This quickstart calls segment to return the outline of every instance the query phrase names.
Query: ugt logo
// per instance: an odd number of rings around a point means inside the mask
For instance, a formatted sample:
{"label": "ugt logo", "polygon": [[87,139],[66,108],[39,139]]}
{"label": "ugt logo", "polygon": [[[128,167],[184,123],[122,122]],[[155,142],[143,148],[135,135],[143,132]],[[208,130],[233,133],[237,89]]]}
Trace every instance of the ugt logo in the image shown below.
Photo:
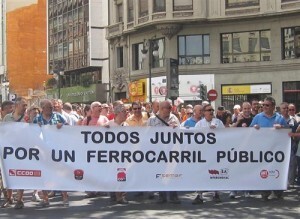
{"label": "ugt logo", "polygon": [[118,173],[117,174],[117,181],[126,181],[126,168],[117,168]]}

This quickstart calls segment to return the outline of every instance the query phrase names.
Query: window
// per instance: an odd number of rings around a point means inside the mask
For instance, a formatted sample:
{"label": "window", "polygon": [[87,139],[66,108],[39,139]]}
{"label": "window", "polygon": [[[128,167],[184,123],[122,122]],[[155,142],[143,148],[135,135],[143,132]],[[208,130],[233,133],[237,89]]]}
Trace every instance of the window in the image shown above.
{"label": "window", "polygon": [[73,43],[74,49],[73,47],[74,51],[74,55],[77,55],[79,50],[78,47],[78,42],[79,40],[78,39],[74,39]]}
{"label": "window", "polygon": [[300,81],[285,81],[287,82],[283,82],[282,88],[283,92],[283,101],[290,103],[294,103],[296,106],[297,113],[298,111],[299,113],[300,105],[300,101],[299,103],[300,95]]}
{"label": "window", "polygon": [[61,15],[62,13],[63,4],[61,3],[59,4],[58,5],[58,12],[57,10],[58,15]]}
{"label": "window", "polygon": [[132,61],[132,66],[133,70],[141,70],[142,68],[142,54],[141,50],[143,49],[143,43],[138,43],[140,44],[133,44],[132,47],[132,56],[133,54]]}
{"label": "window", "polygon": [[78,46],[79,54],[83,54],[84,52],[84,37],[80,37],[78,41]]}
{"label": "window", "polygon": [[148,0],[140,0],[139,3],[139,17],[143,17],[148,15]]}
{"label": "window", "polygon": [[73,0],[73,8],[77,7],[77,0]]}
{"label": "window", "polygon": [[282,41],[283,49],[282,47],[283,55],[283,59],[292,59],[299,58],[300,56],[300,27],[291,27],[287,28],[283,28],[282,31]]}
{"label": "window", "polygon": [[56,33],[57,31],[58,23],[56,22],[58,22],[56,18],[54,18],[53,21],[53,33]]}
{"label": "window", "polygon": [[123,4],[121,3],[116,5],[117,9],[117,21],[119,22],[123,22]]}
{"label": "window", "polygon": [[121,68],[124,67],[123,56],[123,47],[117,47],[117,68]]}
{"label": "window", "polygon": [[68,9],[69,11],[72,10],[72,0],[68,0]]}
{"label": "window", "polygon": [[49,47],[49,60],[52,61],[53,59],[53,47]]}
{"label": "window", "polygon": [[58,31],[62,31],[63,27],[63,19],[62,15],[61,15],[57,17],[58,21],[58,25],[57,23],[58,27]]}
{"label": "window", "polygon": [[154,56],[152,50],[152,68],[157,68],[162,67],[164,66],[165,54],[165,42],[164,38],[160,39],[153,40],[152,44],[155,45],[155,43],[158,47],[158,56]]}
{"label": "window", "polygon": [[226,0],[226,1],[225,5],[226,9],[231,8],[237,8],[253,6],[259,6],[259,0]]}
{"label": "window", "polygon": [[176,11],[191,10],[193,9],[193,0],[173,0],[173,10]]}
{"label": "window", "polygon": [[166,5],[165,0],[153,0],[153,11],[154,13],[159,12],[165,12],[166,10]]}
{"label": "window", "polygon": [[291,2],[295,2],[300,0],[281,0],[282,3]]}
{"label": "window", "polygon": [[65,42],[63,44],[63,56],[64,58],[68,56],[68,44],[69,43]]}
{"label": "window", "polygon": [[133,3],[133,0],[128,0],[128,18],[127,19],[128,23],[133,21],[134,19]]}
{"label": "window", "polygon": [[179,50],[178,55],[179,53],[179,65],[190,65],[209,64],[210,62],[210,40],[209,35],[193,35],[189,36],[179,36],[178,39],[179,47],[178,45]]}
{"label": "window", "polygon": [[266,30],[264,31],[238,32],[239,33],[225,33],[221,35],[222,47],[222,63],[254,62],[261,61],[270,61],[271,59],[270,30]]}
{"label": "window", "polygon": [[69,42],[69,47],[68,45],[69,51],[69,56],[72,56],[73,54],[73,42]]}

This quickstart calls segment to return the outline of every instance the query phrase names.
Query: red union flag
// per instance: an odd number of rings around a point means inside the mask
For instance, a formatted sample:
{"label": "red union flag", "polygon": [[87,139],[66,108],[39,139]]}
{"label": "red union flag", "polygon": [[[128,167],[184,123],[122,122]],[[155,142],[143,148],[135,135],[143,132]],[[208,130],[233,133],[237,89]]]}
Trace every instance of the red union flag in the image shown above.
{"label": "red union flag", "polygon": [[41,171],[39,170],[21,170],[9,169],[9,176],[18,176],[33,177],[41,177]]}

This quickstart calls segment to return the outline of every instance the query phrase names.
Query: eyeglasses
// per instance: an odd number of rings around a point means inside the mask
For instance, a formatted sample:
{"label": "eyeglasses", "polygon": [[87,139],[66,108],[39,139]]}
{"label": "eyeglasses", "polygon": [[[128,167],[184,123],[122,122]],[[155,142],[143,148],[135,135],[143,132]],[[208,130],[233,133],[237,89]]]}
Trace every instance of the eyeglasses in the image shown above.
{"label": "eyeglasses", "polygon": [[295,111],[295,109],[289,109],[289,111]]}
{"label": "eyeglasses", "polygon": [[207,109],[204,111],[214,112],[214,109]]}
{"label": "eyeglasses", "polygon": [[136,107],[138,108],[132,108],[132,110],[141,110],[141,107]]}

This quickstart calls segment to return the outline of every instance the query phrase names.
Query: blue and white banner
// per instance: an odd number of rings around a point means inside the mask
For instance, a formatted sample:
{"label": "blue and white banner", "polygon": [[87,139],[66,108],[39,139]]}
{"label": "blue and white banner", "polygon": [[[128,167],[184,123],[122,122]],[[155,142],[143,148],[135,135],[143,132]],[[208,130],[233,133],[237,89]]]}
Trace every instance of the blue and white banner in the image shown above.
{"label": "blue and white banner", "polygon": [[60,130],[53,126],[46,126],[40,127],[34,124],[16,123],[1,123],[0,130],[1,168],[5,187],[13,189],[33,189],[75,191],[152,191],[235,190],[286,190],[290,153],[290,140],[287,129],[277,130],[273,128],[262,128],[258,130],[251,128],[200,129],[185,129],[166,127],[123,127],[111,128],[80,126],[63,126]]}

